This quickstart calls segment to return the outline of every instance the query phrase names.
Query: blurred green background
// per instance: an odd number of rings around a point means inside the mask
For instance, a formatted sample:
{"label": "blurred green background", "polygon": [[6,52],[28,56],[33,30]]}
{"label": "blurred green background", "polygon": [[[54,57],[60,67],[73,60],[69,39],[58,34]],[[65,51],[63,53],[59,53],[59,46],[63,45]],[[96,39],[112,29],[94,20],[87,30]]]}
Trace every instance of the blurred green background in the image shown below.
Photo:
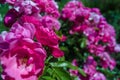
{"label": "blurred green background", "polygon": [[[94,7],[95,7],[99,8],[101,12],[104,16],[108,22],[109,23],[115,28],[116,32],[116,38],[118,43],[120,43],[120,0],[81,0],[84,4],[85,6],[93,8]],[[107,77],[108,80],[118,80],[116,79],[120,78],[120,55],[119,53],[117,54],[112,55],[116,60],[117,61],[117,65],[115,69],[113,71],[107,70],[109,69],[103,70],[101,69],[100,71],[104,73]],[[4,30],[8,30],[7,29],[3,24],[3,18],[5,14],[8,10],[8,6],[9,5],[5,4],[6,5],[0,4],[0,32]],[[63,7],[64,5],[65,4],[69,1],[71,0],[56,0],[58,3],[60,11]]]}

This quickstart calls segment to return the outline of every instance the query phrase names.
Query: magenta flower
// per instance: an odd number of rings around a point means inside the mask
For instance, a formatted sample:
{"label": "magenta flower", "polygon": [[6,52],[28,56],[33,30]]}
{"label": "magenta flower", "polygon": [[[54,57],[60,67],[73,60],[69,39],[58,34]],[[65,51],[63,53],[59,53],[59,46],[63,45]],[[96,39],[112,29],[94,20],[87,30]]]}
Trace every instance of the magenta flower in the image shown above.
{"label": "magenta flower", "polygon": [[[106,76],[105,78],[104,74],[101,73],[96,70],[97,64],[95,60],[94,60],[92,56],[88,56],[88,57],[84,65],[84,69],[83,69],[86,74],[86,77],[82,75],[76,70],[72,70],[70,69],[69,71],[72,76],[76,76],[77,78],[77,80],[106,80]],[[75,58],[72,63],[72,65],[77,66],[78,66],[78,64]]]}
{"label": "magenta flower", "polygon": [[41,19],[37,18],[39,17],[32,16],[24,15],[20,18],[19,23],[23,24],[24,23],[30,23],[34,25],[36,27],[38,27],[42,26]]}
{"label": "magenta flower", "polygon": [[[31,16],[24,16],[21,18],[21,20],[28,23],[32,23],[33,25],[35,25],[35,28],[36,28],[36,37],[39,42],[42,43],[43,45],[46,45],[46,46],[54,46],[58,44],[59,37],[55,33],[53,30],[48,29],[52,27],[52,24],[50,25],[47,24],[47,22],[42,24],[44,24],[44,26],[41,24],[41,21],[39,19],[36,19],[35,17],[31,17]],[[49,27],[49,26],[51,26]],[[47,25],[47,26],[46,26]],[[46,28],[45,28],[46,27]]]}
{"label": "magenta flower", "polygon": [[50,47],[52,51],[52,55],[56,58],[63,57],[64,56],[64,52],[61,50],[60,50],[58,46],[52,46]]}
{"label": "magenta flower", "polygon": [[84,72],[89,75],[91,76],[96,73],[96,68],[97,64],[95,60],[94,60],[92,56],[88,56],[88,57],[85,64],[84,65]]}
{"label": "magenta flower", "polygon": [[92,7],[91,12],[93,12],[97,14],[101,15],[99,8],[93,8]]}
{"label": "magenta flower", "polygon": [[84,65],[84,70],[87,75],[88,76],[84,77],[81,75],[80,76],[81,79],[84,80],[106,80],[106,76],[105,78],[104,74],[101,73],[96,70],[97,64],[95,60],[94,60],[92,56],[88,56],[88,57],[85,64]]}
{"label": "magenta flower", "polygon": [[56,46],[58,44],[59,38],[55,33],[54,31],[51,31],[47,28],[43,28],[43,26],[40,27],[35,30],[37,30],[36,33],[36,37],[38,41],[44,45],[49,46]]}
{"label": "magenta flower", "polygon": [[[78,76],[79,72],[78,74],[78,70],[74,70],[70,69],[70,71],[69,69],[70,75],[74,76]],[[75,58],[72,62],[73,67],[74,66],[78,66],[77,60]]]}
{"label": "magenta flower", "polygon": [[0,60],[3,68],[2,78],[5,80],[37,80],[38,77],[42,74],[44,67],[44,62],[46,58],[46,53],[44,49],[42,48],[41,44],[36,42],[36,43],[31,40],[32,39],[26,38],[21,39],[15,40],[10,43],[10,48],[0,56]]}
{"label": "magenta flower", "polygon": [[100,20],[101,15],[99,15],[93,12],[91,12],[89,18],[90,22],[91,20],[93,24],[97,24],[101,21]]}
{"label": "magenta flower", "polygon": [[108,68],[109,67],[112,71],[114,69],[116,65],[116,61],[110,57],[110,55],[106,52],[101,53],[103,54],[99,54],[99,55],[101,59],[101,63],[103,67],[104,68]]}
{"label": "magenta flower", "polygon": [[91,76],[89,80],[106,80],[106,79],[105,75],[99,72],[97,72],[92,76]]}
{"label": "magenta flower", "polygon": [[37,30],[36,33],[36,38],[38,41],[38,43],[39,41],[42,45],[47,46],[52,50],[52,54],[55,58],[62,57],[64,55],[63,51],[60,50],[58,46],[59,43],[57,42],[60,40],[58,36],[57,36],[53,30],[49,30],[48,28],[43,28],[43,26],[40,27],[35,30]]}
{"label": "magenta flower", "polygon": [[67,40],[67,36],[63,35],[60,37],[61,42],[63,42]]}
{"label": "magenta flower", "polygon": [[17,0],[6,0],[6,2],[12,5],[14,5]]}
{"label": "magenta flower", "polygon": [[89,49],[89,53],[90,52],[93,54],[97,55],[98,57],[98,55],[103,53],[105,49],[103,46],[99,45],[90,44],[88,48]]}
{"label": "magenta flower", "polygon": [[114,49],[116,53],[117,52],[120,52],[120,44],[117,44]]}
{"label": "magenta flower", "polygon": [[2,31],[0,35],[0,43],[4,42],[7,34],[9,32],[6,31]]}
{"label": "magenta flower", "polygon": [[74,22],[74,23],[78,23],[86,21],[84,20],[87,19],[89,17],[90,13],[89,14],[90,10],[89,8],[85,8],[81,2],[77,1],[71,1],[69,2],[68,2],[62,10],[62,17],[63,19],[67,19]]}
{"label": "magenta flower", "polygon": [[6,38],[7,33],[8,32],[4,31],[0,34],[0,54],[1,54],[9,48],[9,42],[7,42],[5,38]]}
{"label": "magenta flower", "polygon": [[24,25],[22,26],[18,23],[14,23],[10,30],[11,31],[7,33],[9,34],[7,34],[5,39],[7,40],[5,41],[9,41],[7,42],[14,40],[14,39],[18,39],[22,37],[27,38],[31,38],[31,40],[34,36],[36,31],[34,25],[26,23],[22,24]]}
{"label": "magenta flower", "polygon": [[22,27],[19,23],[15,22],[17,23],[14,23],[9,32],[3,31],[0,36],[0,53],[5,51],[5,50],[9,48],[9,45],[11,41],[22,38],[28,38],[33,39],[34,35],[35,35],[35,31],[36,31],[34,26],[32,24],[24,23],[24,24]]}
{"label": "magenta flower", "polygon": [[42,45],[47,46],[51,49],[52,55],[57,58],[60,57],[64,56],[63,55],[63,51],[61,51],[57,45],[59,44],[59,39],[60,41],[59,35],[58,37],[54,31],[54,29],[57,30],[59,30],[60,26],[60,24],[56,19],[52,17],[46,16],[39,18],[39,19],[33,16],[27,16],[25,15],[21,17],[21,21],[20,22],[23,26],[23,22],[27,23],[32,24],[34,25],[36,30],[35,35],[35,36],[38,42],[39,41]]}
{"label": "magenta flower", "polygon": [[4,18],[4,22],[5,26],[10,27],[16,22],[18,17],[20,17],[20,14],[14,9],[10,9],[7,13]]}
{"label": "magenta flower", "polygon": [[37,13],[37,15],[40,11],[40,10],[37,6],[37,4],[30,0],[19,0],[14,3],[14,7],[16,10],[17,11],[20,13],[28,15],[32,15]]}
{"label": "magenta flower", "polygon": [[47,16],[43,16],[42,19],[41,23],[42,23],[45,28],[49,28],[51,30],[55,30],[53,29],[58,30],[59,30],[61,25],[60,26],[60,22],[56,19],[53,17]]}
{"label": "magenta flower", "polygon": [[56,2],[53,0],[34,0],[36,4],[37,2],[38,5],[37,6],[42,10],[40,11],[46,14],[44,15],[49,15],[54,17],[55,18],[59,18],[60,16],[60,14],[58,10],[58,6]]}

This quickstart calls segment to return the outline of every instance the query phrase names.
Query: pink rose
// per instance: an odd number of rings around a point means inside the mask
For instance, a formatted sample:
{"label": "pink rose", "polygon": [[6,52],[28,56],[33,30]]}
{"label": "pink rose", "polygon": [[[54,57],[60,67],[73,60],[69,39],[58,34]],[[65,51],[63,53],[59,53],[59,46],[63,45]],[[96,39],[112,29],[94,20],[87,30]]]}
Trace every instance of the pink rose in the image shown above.
{"label": "pink rose", "polygon": [[39,19],[34,16],[30,16],[24,15],[20,18],[19,23],[21,24],[26,23],[30,23],[34,25],[35,27],[39,27],[42,26],[40,19]]}
{"label": "pink rose", "polygon": [[24,39],[15,40],[10,43],[10,48],[1,55],[0,58],[1,64],[3,68],[2,78],[5,80],[37,80],[38,77],[42,74],[44,67],[44,62],[46,58],[46,53],[44,49],[42,47],[40,43],[35,42],[28,38],[22,38]]}
{"label": "pink rose", "polygon": [[59,40],[58,36],[56,35],[54,31],[51,31],[47,28],[43,28],[43,26],[40,27],[35,30],[37,30],[36,33],[36,37],[39,42],[44,45],[49,46],[54,46],[58,44],[58,40]]}
{"label": "pink rose", "polygon": [[0,36],[4,39],[3,42],[7,42],[11,41],[15,39],[18,39],[22,37],[27,38],[31,38],[32,40],[35,34],[36,30],[33,24],[27,23],[23,23],[23,26],[16,22],[16,23],[13,24],[9,32],[6,32],[4,36]]}

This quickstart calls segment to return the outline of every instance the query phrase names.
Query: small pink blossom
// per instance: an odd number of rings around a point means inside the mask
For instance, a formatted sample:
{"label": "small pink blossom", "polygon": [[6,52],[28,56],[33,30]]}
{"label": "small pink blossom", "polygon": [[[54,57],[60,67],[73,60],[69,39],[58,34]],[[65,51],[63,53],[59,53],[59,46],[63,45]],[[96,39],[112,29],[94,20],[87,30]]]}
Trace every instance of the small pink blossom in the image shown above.
{"label": "small pink blossom", "polygon": [[60,37],[61,42],[62,41],[63,42],[67,40],[67,36],[63,35]]}
{"label": "small pink blossom", "polygon": [[95,60],[94,60],[92,56],[88,56],[88,57],[84,66],[84,72],[87,74],[91,76],[92,75],[95,73],[96,73],[96,68],[97,64]]}
{"label": "small pink blossom", "polygon": [[63,57],[64,56],[64,52],[61,50],[60,50],[58,46],[53,46],[51,47],[52,53],[52,55],[56,58]]}
{"label": "small pink blossom", "polygon": [[59,30],[61,25],[60,26],[60,22],[56,19],[53,17],[48,16],[44,16],[43,18],[42,16],[42,21],[41,22],[45,28],[49,28],[51,30],[55,30],[53,29],[58,30]]}
{"label": "small pink blossom", "polygon": [[20,13],[24,14],[29,15],[35,14],[40,12],[40,10],[37,6],[36,3],[32,2],[34,1],[28,0],[19,0],[15,2],[14,5],[14,9]]}
{"label": "small pink blossom", "polygon": [[[69,69],[70,75],[75,76],[79,75],[78,74],[78,70],[74,70],[70,69],[70,71]],[[72,62],[73,67],[74,66],[78,66],[77,60],[75,58]]]}
{"label": "small pink blossom", "polygon": [[41,9],[41,13],[42,11],[46,16],[46,14],[52,16],[53,16],[53,17],[58,19],[60,16],[60,14],[58,10],[58,6],[56,2],[53,0],[34,0],[34,2],[38,4],[37,6]]}
{"label": "small pink blossom", "polygon": [[91,76],[89,80],[106,80],[106,79],[105,75],[99,72],[97,72],[92,76]]}
{"label": "small pink blossom", "polygon": [[103,52],[103,53],[98,55],[101,59],[101,63],[103,67],[104,68],[108,68],[109,67],[112,71],[114,69],[116,65],[116,61],[110,57],[110,56],[107,52]]}
{"label": "small pink blossom", "polygon": [[117,52],[120,52],[120,44],[117,44],[114,49],[116,53]]}
{"label": "small pink blossom", "polygon": [[6,41],[6,35],[9,33],[7,31],[3,31],[2,33],[1,31],[0,38],[0,55],[9,48],[9,42]]}
{"label": "small pink blossom", "polygon": [[17,0],[6,0],[6,2],[12,5],[14,5]]}

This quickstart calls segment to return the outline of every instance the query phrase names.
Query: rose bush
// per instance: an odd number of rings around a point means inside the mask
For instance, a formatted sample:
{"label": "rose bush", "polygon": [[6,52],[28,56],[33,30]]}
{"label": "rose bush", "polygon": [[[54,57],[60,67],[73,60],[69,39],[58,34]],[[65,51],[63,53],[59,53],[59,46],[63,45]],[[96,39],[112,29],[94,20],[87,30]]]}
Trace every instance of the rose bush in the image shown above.
{"label": "rose bush", "polygon": [[60,11],[57,3],[53,0],[2,0],[0,3],[3,4],[9,4],[10,8],[3,19],[4,25],[10,30],[1,32],[0,37],[0,62],[2,70],[1,72],[1,76],[3,80],[106,80],[108,79],[106,75],[105,70],[109,70],[110,72],[115,69],[116,63],[115,59],[111,57],[111,55],[120,52],[120,45],[116,41],[116,34],[114,29],[106,20],[98,8],[89,8],[84,6],[82,2],[75,0],[70,1],[65,5],[61,11]]}

